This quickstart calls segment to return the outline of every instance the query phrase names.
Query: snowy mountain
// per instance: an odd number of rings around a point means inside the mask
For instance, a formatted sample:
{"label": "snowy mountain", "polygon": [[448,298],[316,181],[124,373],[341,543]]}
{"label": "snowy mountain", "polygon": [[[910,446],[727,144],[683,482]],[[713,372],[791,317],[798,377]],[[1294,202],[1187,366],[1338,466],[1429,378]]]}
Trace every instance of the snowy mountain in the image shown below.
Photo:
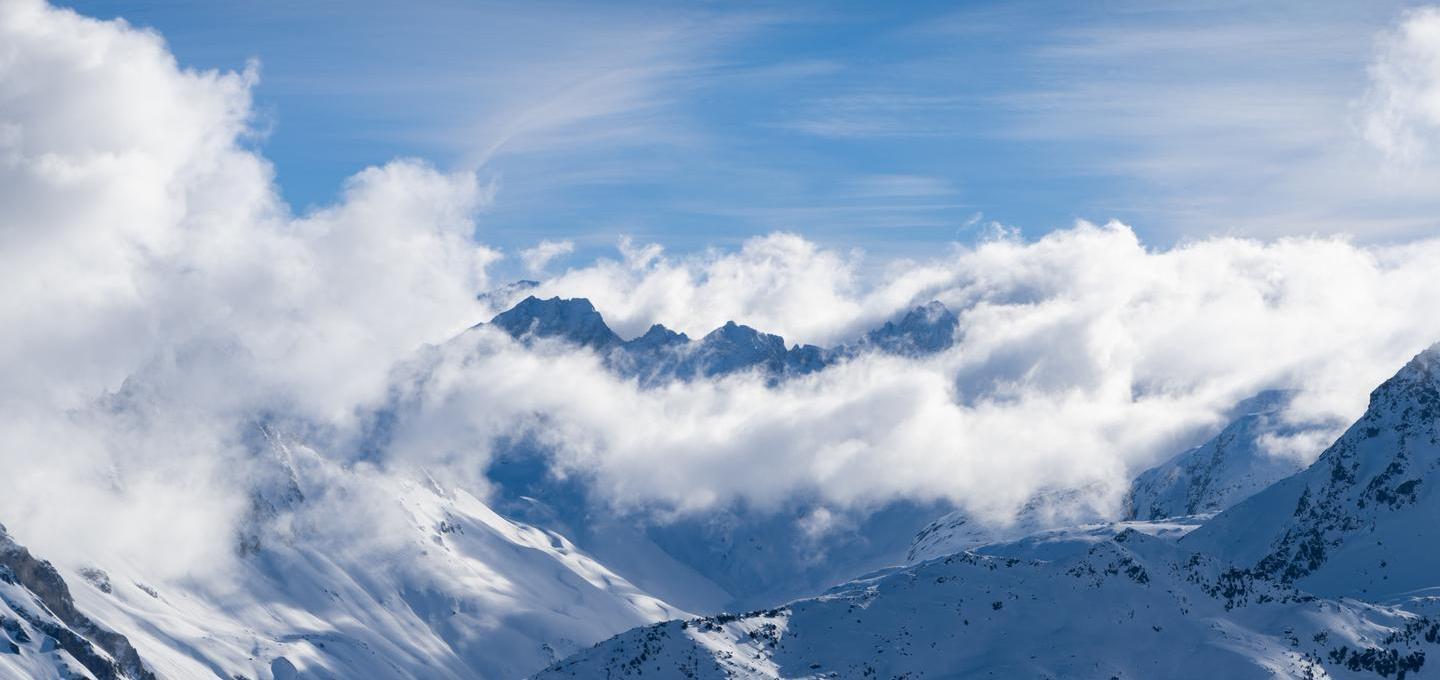
{"label": "snowy mountain", "polygon": [[1234,409],[1237,415],[1221,432],[1202,444],[1140,474],[1134,481],[1126,500],[1125,519],[1147,520],[1216,513],[1303,469],[1310,461],[1287,452],[1273,452],[1266,446],[1272,442],[1315,434],[1323,436],[1337,428],[1329,422],[1293,423],[1284,419],[1284,412],[1293,396],[1293,392],[1270,390],[1242,402]]}
{"label": "snowy mountain", "polygon": [[[942,505],[904,502],[847,512],[801,497],[764,510],[736,505],[664,520],[615,510],[591,490],[584,475],[556,475],[543,437],[517,435],[494,443],[472,486],[403,465],[371,465],[426,390],[396,389],[387,405],[370,415],[355,458],[324,455],[306,445],[306,424],[259,417],[247,445],[248,510],[234,532],[235,559],[210,578],[158,578],[126,563],[48,566],[3,536],[0,545],[0,676],[125,678],[350,678],[687,677],[1307,677],[1426,676],[1440,639],[1440,599],[1423,598],[1440,568],[1430,556],[1433,466],[1440,465],[1440,381],[1433,348],[1373,393],[1370,411],[1313,465],[1200,524],[1207,512],[1222,509],[1297,466],[1269,460],[1267,442],[1325,426],[1284,421],[1284,393],[1249,400],[1215,438],[1142,475],[1130,491],[1134,520],[1111,522],[1119,494],[1097,489],[1057,489],[1038,495],[1010,526],[980,525]],[[489,323],[525,343],[564,343],[585,348],[644,386],[755,371],[772,382],[802,375],[869,350],[920,356],[950,347],[959,325],[942,305],[926,305],[837,349],[787,345],[783,339],[732,322],[696,340],[658,325],[631,341],[618,337],[588,301],[528,297]],[[423,382],[443,360],[483,350],[488,331],[423,351],[402,374]],[[717,613],[791,603],[741,616]],[[106,405],[125,409],[125,390]]]}
{"label": "snowy mountain", "polygon": [[[661,523],[645,516],[618,515],[576,478],[550,475],[545,452],[514,441],[500,452],[485,474],[496,486],[489,503],[507,516],[566,536],[582,549],[641,588],[679,607],[698,612],[732,611],[816,594],[835,584],[876,569],[890,566],[902,560],[911,535],[931,518],[946,510],[941,504],[905,502],[861,512],[832,511],[806,499],[795,499],[781,508],[755,509],[739,505],[721,506],[699,514],[669,518]],[[812,525],[822,519],[835,527],[817,534]]]}
{"label": "snowy mountain", "polygon": [[[502,517],[473,495],[424,476],[344,469],[314,452],[276,436],[273,442],[289,466],[274,477],[295,482],[257,490],[257,496],[288,499],[254,513],[237,537],[236,560],[219,572],[224,577],[156,580],[126,564],[94,564],[67,571],[51,569],[44,588],[22,579],[56,615],[47,616],[10,582],[9,576],[34,572],[11,546],[0,551],[0,585],[7,633],[21,622],[11,640],[23,649],[19,658],[0,653],[0,677],[49,677],[37,671],[5,675],[6,667],[39,667],[36,658],[57,646],[36,630],[60,641],[59,647],[88,668],[115,658],[120,672],[91,671],[96,678],[151,678],[128,668],[130,643],[157,678],[516,678],[627,628],[689,614],[647,593],[557,533]],[[368,498],[374,516],[338,516],[335,496]],[[73,595],[73,607],[54,605],[53,591],[68,603],[61,572]],[[62,629],[50,633],[51,618],[78,635],[70,647]],[[116,647],[104,630],[123,631]]]}
{"label": "snowy mountain", "polygon": [[[1293,392],[1270,390],[1240,402],[1232,411],[1232,419],[1220,432],[1202,444],[1138,475],[1127,492],[1121,519],[1132,523],[1173,518],[1190,526],[1305,468],[1301,458],[1287,452],[1274,454],[1267,448],[1271,442],[1325,434],[1335,429],[1331,422],[1292,423],[1283,417]],[[1068,489],[1037,494],[1007,523],[979,522],[961,509],[933,521],[915,535],[906,561],[913,563],[1060,528],[1093,525],[1124,527],[1127,523],[1113,524],[1100,489]]]}
{"label": "snowy mountain", "polygon": [[[97,680],[151,680],[155,678],[126,637],[96,623],[77,608],[68,585],[52,564],[37,558],[11,538],[0,525],[0,675],[9,678],[93,678]],[[101,574],[86,574],[98,589],[111,587]]]}
{"label": "snowy mountain", "polygon": [[[957,512],[923,529],[911,549],[912,566],[879,572],[819,596],[769,610],[664,623],[630,631],[553,666],[535,677],[779,678],[784,677],[1429,677],[1440,672],[1425,663],[1440,642],[1440,598],[1434,517],[1440,514],[1440,497],[1431,492],[1440,460],[1440,356],[1439,346],[1423,352],[1372,394],[1369,411],[1308,468],[1251,496],[1196,528],[1205,516],[1153,522],[1094,523],[1068,529],[1033,530],[1064,519],[1053,510],[1076,505],[1063,494],[1037,497],[1015,525],[998,530],[973,524]],[[1284,395],[1267,394],[1243,404],[1238,418],[1213,439],[1143,476],[1132,497],[1148,492],[1157,514],[1214,507],[1235,499],[1275,469],[1255,464],[1256,442],[1292,427],[1276,420]],[[930,560],[944,550],[969,550]]]}
{"label": "snowy mountain", "polygon": [[568,299],[552,298],[544,301],[530,295],[510,309],[495,316],[489,323],[519,339],[538,338],[559,338],[574,344],[596,350],[606,350],[621,344],[621,340],[605,323],[598,311],[586,299]]}
{"label": "snowy mountain", "polygon": [[959,323],[958,317],[940,302],[934,301],[908,311],[899,321],[888,321],[882,326],[869,332],[858,342],[851,346],[854,350],[875,349],[906,356],[919,356],[941,352],[953,346]]}
{"label": "snowy mountain", "polygon": [[1384,600],[1440,587],[1440,555],[1434,547],[1440,539],[1440,492],[1440,473],[1440,345],[1424,351],[1372,393],[1367,412],[1305,471],[1279,482],[1218,516],[1184,540],[1188,547],[1224,556],[1263,574],[1318,593]]}
{"label": "snowy mountain", "polygon": [[784,338],[731,321],[696,340],[657,324],[639,337],[624,342],[605,323],[601,315],[588,300],[552,298],[544,300],[530,296],[489,321],[513,337],[527,341],[544,338],[556,339],[597,351],[616,372],[639,379],[642,385],[655,385],[674,380],[694,380],[753,370],[761,372],[771,381],[818,371],[839,360],[866,351],[880,351],[910,356],[921,356],[942,351],[952,346],[959,319],[938,301],[908,311],[898,322],[888,322],[853,343],[832,350],[810,345],[786,345]]}
{"label": "snowy mountain", "polygon": [[1100,489],[1074,489],[1038,493],[1007,523],[980,522],[961,509],[935,520],[917,533],[907,554],[907,562],[914,563],[1046,531],[1070,527],[1100,525],[1122,527],[1138,522],[1173,519],[1192,528],[1204,519],[1305,468],[1301,458],[1289,453],[1273,453],[1266,447],[1274,441],[1329,433],[1335,426],[1327,422],[1290,422],[1283,417],[1293,392],[1269,390],[1241,402],[1232,410],[1232,419],[1219,433],[1202,443],[1137,476],[1126,495],[1121,523],[1112,523]]}
{"label": "snowy mountain", "polygon": [[906,562],[914,563],[978,548],[992,544],[1011,541],[1040,532],[1060,528],[1102,523],[1107,519],[1095,495],[1081,490],[1062,490],[1039,493],[1018,511],[1012,521],[1002,524],[979,521],[964,510],[953,511],[928,524],[914,536],[906,556]]}
{"label": "snowy mountain", "polygon": [[1231,567],[1213,558],[1183,551],[1166,541],[1130,529],[1099,541],[1066,541],[1051,560],[1035,560],[961,553],[844,585],[823,596],[764,611],[669,622],[633,630],[548,668],[534,678],[896,678],[900,677],[1217,678],[1303,678],[1422,677],[1436,674],[1425,658],[1440,651],[1440,621],[1397,609],[1347,600],[1324,600]]}

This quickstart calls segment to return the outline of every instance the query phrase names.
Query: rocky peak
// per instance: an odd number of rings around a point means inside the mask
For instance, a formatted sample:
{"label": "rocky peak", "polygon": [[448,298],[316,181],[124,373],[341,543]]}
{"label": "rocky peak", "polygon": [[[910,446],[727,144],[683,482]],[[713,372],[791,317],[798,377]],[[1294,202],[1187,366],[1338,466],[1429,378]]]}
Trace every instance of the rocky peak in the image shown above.
{"label": "rocky peak", "polygon": [[56,568],[48,561],[36,558],[28,549],[13,540],[0,524],[0,581],[26,589],[44,607],[37,609],[27,608],[19,598],[0,597],[0,601],[17,614],[24,623],[0,617],[6,625],[5,635],[12,642],[30,642],[23,628],[28,627],[49,638],[100,680],[155,680],[154,676],[126,637],[97,624],[76,607],[70,589]]}
{"label": "rocky peak", "polygon": [[783,338],[777,335],[762,333],[751,327],[728,320],[725,325],[702,338],[701,343],[712,346],[726,346],[748,354],[761,355],[770,355],[781,354],[786,350]]}
{"label": "rocky peak", "polygon": [[514,337],[560,338],[593,349],[604,349],[620,344],[620,339],[605,323],[601,315],[588,300],[583,298],[563,299],[555,297],[545,300],[529,296],[510,309],[495,316],[490,323]]}
{"label": "rocky peak", "polygon": [[1268,488],[1218,516],[1184,540],[1197,549],[1213,552],[1272,576],[1322,594],[1383,597],[1437,585],[1433,574],[1440,573],[1440,558],[1432,547],[1440,538],[1434,518],[1440,511],[1440,430],[1440,392],[1436,386],[1440,353],[1433,347],[1418,355],[1372,393],[1369,409],[1307,469]]}
{"label": "rocky peak", "polygon": [[891,353],[913,356],[936,353],[947,349],[954,344],[954,336],[959,324],[958,317],[939,301],[932,301],[908,311],[899,321],[888,321],[882,326],[867,333],[860,343],[861,347],[872,347]]}

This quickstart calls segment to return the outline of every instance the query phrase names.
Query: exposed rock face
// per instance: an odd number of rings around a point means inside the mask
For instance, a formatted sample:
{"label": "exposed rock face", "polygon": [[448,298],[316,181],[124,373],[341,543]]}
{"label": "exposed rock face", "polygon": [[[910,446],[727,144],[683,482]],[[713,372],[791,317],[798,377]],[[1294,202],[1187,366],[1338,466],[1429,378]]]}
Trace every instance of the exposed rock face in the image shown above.
{"label": "exposed rock face", "polygon": [[948,349],[954,344],[959,322],[958,317],[940,302],[933,301],[908,312],[897,322],[887,322],[881,327],[869,332],[857,346],[861,348],[876,348],[890,353],[908,356],[917,356],[936,353]]}
{"label": "exposed rock face", "polygon": [[621,340],[605,323],[602,317],[589,301],[582,298],[563,300],[559,298],[544,300],[529,296],[512,308],[494,317],[490,323],[516,338],[531,337],[558,337],[578,345],[598,350],[604,350],[620,344]]}
{"label": "exposed rock face", "polygon": [[97,625],[76,608],[68,586],[50,562],[35,558],[26,548],[16,543],[0,525],[0,582],[29,592],[34,601],[26,602],[18,590],[7,589],[3,597],[5,605],[24,622],[2,617],[0,624],[19,654],[19,644],[32,642],[33,638],[25,630],[26,626],[54,640],[55,644],[99,680],[153,680],[155,676],[149,671],[126,637]]}
{"label": "exposed rock face", "polygon": [[1440,553],[1434,549],[1440,539],[1440,493],[1435,493],[1440,479],[1440,349],[1439,345],[1420,354],[1372,393],[1367,412],[1304,472],[1279,482],[1218,516],[1183,540],[1188,546],[1230,558],[1261,573],[1318,593],[1382,599],[1440,586]]}
{"label": "exposed rock face", "polygon": [[938,301],[913,309],[897,322],[889,322],[854,343],[831,350],[812,345],[787,345],[783,338],[732,321],[696,340],[656,323],[642,336],[623,342],[608,326],[588,300],[552,298],[545,301],[531,296],[494,318],[490,324],[521,340],[553,338],[598,351],[611,369],[648,386],[675,380],[686,381],[748,371],[760,371],[772,384],[784,378],[816,372],[840,360],[867,351],[880,351],[910,356],[924,356],[952,347],[959,319]]}

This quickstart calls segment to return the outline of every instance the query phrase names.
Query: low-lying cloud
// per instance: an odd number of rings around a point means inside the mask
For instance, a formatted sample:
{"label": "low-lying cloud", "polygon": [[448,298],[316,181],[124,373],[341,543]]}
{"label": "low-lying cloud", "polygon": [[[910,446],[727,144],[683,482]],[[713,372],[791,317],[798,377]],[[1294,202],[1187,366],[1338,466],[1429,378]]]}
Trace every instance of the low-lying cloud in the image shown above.
{"label": "low-lying cloud", "polygon": [[[414,428],[426,441],[405,450],[485,450],[484,442],[523,433],[548,440],[562,469],[592,475],[614,502],[685,510],[736,501],[775,505],[798,495],[842,506],[878,504],[902,498],[948,500],[997,519],[1041,489],[1085,487],[1100,495],[1099,505],[1116,503],[1129,475],[1188,444],[1238,401],[1268,387],[1298,389],[1292,417],[1339,424],[1360,415],[1368,391],[1440,335],[1440,323],[1424,312],[1440,301],[1430,280],[1440,259],[1440,241],[1367,249],[1339,239],[1294,239],[1275,242],[1214,238],[1160,251],[1146,249],[1124,224],[1081,224],[1032,242],[1005,237],[925,262],[908,263],[906,275],[866,287],[852,268],[816,265],[843,262],[844,258],[791,235],[763,236],[738,251],[668,259],[657,253],[570,271],[541,285],[542,294],[581,295],[582,289],[599,292],[600,306],[697,333],[717,322],[715,309],[696,300],[732,300],[734,317],[776,319],[800,341],[834,342],[848,335],[868,309],[890,309],[938,298],[960,314],[960,337],[954,348],[936,357],[916,360],[873,354],[770,388],[756,375],[645,390],[605,372],[597,358],[557,345],[527,349],[479,330],[450,344]],[[1313,439],[1267,443],[1288,456],[1313,457],[1324,446]],[[468,445],[439,444],[448,423],[464,427]],[[791,287],[804,299],[838,301],[797,307],[773,291]]]}
{"label": "low-lying cloud", "polygon": [[[1340,239],[1200,239],[1163,250],[1146,248],[1127,225],[1080,223],[1033,241],[1006,234],[971,246],[953,244],[925,259],[879,263],[784,232],[753,238],[739,248],[671,256],[658,245],[623,242],[617,255],[543,280],[536,294],[589,297],[622,335],[634,336],[656,321],[698,336],[731,319],[801,342],[835,345],[917,304],[938,298],[961,317],[956,346],[925,360],[870,354],[772,387],[755,374],[647,389],[607,372],[594,354],[553,343],[522,345],[491,329],[464,330],[491,312],[475,294],[493,287],[485,268],[501,254],[471,238],[490,191],[473,177],[404,159],[356,173],[335,205],[297,216],[279,199],[269,164],[251,145],[251,93],[259,67],[232,74],[181,69],[158,36],[117,22],[98,22],[30,0],[0,4],[0,264],[8,288],[0,300],[0,372],[0,520],[43,553],[62,560],[125,558],[160,576],[204,572],[226,559],[260,471],[253,440],[260,423],[280,427],[341,469],[363,457],[367,471],[426,470],[443,483],[484,491],[483,467],[498,441],[522,435],[545,444],[557,473],[582,476],[613,506],[663,517],[738,501],[771,508],[799,495],[838,508],[866,508],[900,499],[943,499],[998,519],[1042,488],[1096,488],[1100,504],[1115,502],[1128,475],[1193,440],[1239,399],[1271,386],[1300,389],[1295,416],[1342,420],[1359,415],[1368,390],[1440,335],[1440,240],[1368,247]],[[383,448],[361,450],[370,416],[398,398],[405,402]],[[541,244],[530,258],[539,271],[559,249]]]}

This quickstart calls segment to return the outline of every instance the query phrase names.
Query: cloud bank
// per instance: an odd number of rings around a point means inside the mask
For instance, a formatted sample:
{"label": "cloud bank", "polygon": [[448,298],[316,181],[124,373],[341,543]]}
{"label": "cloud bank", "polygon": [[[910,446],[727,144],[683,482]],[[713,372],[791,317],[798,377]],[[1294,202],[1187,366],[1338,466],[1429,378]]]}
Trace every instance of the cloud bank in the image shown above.
{"label": "cloud bank", "polygon": [[1365,107],[1364,129],[1367,139],[1393,159],[1412,164],[1427,160],[1440,136],[1440,8],[1427,7],[1408,11],[1397,27],[1381,38],[1376,56],[1369,68],[1371,87],[1363,103]]}
{"label": "cloud bank", "polygon": [[[1098,506],[1114,502],[1126,477],[1210,428],[1232,403],[1268,386],[1302,389],[1297,415],[1342,419],[1358,416],[1368,390],[1440,334],[1440,240],[1364,247],[1342,239],[1201,239],[1164,250],[1148,249],[1125,224],[1078,224],[1033,241],[1005,233],[971,246],[947,245],[926,259],[878,262],[783,232],[749,239],[738,249],[672,255],[658,245],[623,241],[617,255],[543,280],[537,294],[587,297],[627,337],[658,321],[697,336],[731,319],[805,343],[836,344],[917,304],[938,298],[961,316],[961,335],[951,351],[922,361],[873,354],[772,388],[751,374],[647,390],[610,374],[587,352],[548,343],[526,348],[487,328],[464,331],[491,312],[475,294],[493,287],[485,268],[501,254],[476,242],[477,212],[493,198],[471,173],[446,173],[410,159],[364,169],[349,180],[338,203],[298,216],[277,197],[272,169],[254,147],[250,93],[260,71],[198,72],[179,67],[159,36],[118,22],[98,22],[30,0],[0,4],[0,271],[6,272],[0,350],[0,519],[38,551],[64,561],[109,558],[133,561],[151,573],[176,576],[218,568],[233,551],[233,533],[267,464],[253,443],[259,425],[282,427],[335,466],[430,477],[483,492],[485,464],[498,442],[521,434],[545,443],[556,473],[582,476],[616,507],[665,517],[740,501],[769,508],[803,496],[837,508],[866,508],[903,498],[943,499],[999,519],[1039,489],[1092,487]],[[372,415],[398,397],[406,404],[379,451],[362,446]],[[554,242],[525,256],[539,269],[558,251]],[[332,521],[347,496],[337,492],[322,506]]]}
{"label": "cloud bank", "polygon": [[[523,433],[548,439],[563,470],[590,475],[619,503],[693,510],[738,500],[778,506],[793,497],[818,498],[838,506],[873,505],[901,498],[945,499],[997,519],[1046,488],[1090,488],[1102,511],[1117,500],[1129,475],[1188,444],[1238,401],[1265,388],[1299,388],[1292,416],[1341,424],[1361,413],[1369,390],[1440,335],[1440,323],[1424,311],[1440,303],[1433,281],[1440,240],[1366,249],[1340,239],[1255,240],[1214,238],[1160,251],[1146,249],[1125,224],[1081,224],[1032,242],[1005,236],[925,262],[894,263],[892,275],[864,283],[857,256],[834,253],[790,234],[755,238],[738,251],[667,258],[655,247],[624,246],[625,258],[571,271],[542,283],[538,295],[592,295],[600,309],[634,330],[653,319],[697,335],[733,316],[806,342],[833,343],[916,302],[939,298],[959,314],[961,336],[954,349],[927,361],[872,355],[770,389],[754,375],[645,391],[605,373],[595,359],[557,346],[528,351],[480,332],[453,343],[427,398],[435,414],[414,423],[426,442],[408,450],[486,450],[484,442]],[[1315,456],[1325,442],[1272,442],[1292,455]],[[464,422],[467,444],[437,444],[450,423]]]}
{"label": "cloud bank", "polygon": [[364,170],[348,181],[340,204],[298,217],[278,200],[270,165],[250,147],[251,89],[259,75],[254,65],[239,73],[197,72],[180,68],[160,37],[119,22],[98,22],[35,1],[0,4],[0,269],[6,272],[6,294],[0,297],[0,326],[13,330],[0,345],[0,370],[8,377],[0,394],[0,466],[7,471],[0,516],[59,555],[120,549],[139,555],[167,545],[178,555],[217,552],[244,492],[229,483],[241,423],[271,411],[343,424],[357,402],[383,392],[389,365],[425,342],[440,340],[474,322],[474,291],[488,285],[483,269],[495,253],[472,242],[472,215],[489,197],[471,174],[444,174],[417,162],[404,160]]}

